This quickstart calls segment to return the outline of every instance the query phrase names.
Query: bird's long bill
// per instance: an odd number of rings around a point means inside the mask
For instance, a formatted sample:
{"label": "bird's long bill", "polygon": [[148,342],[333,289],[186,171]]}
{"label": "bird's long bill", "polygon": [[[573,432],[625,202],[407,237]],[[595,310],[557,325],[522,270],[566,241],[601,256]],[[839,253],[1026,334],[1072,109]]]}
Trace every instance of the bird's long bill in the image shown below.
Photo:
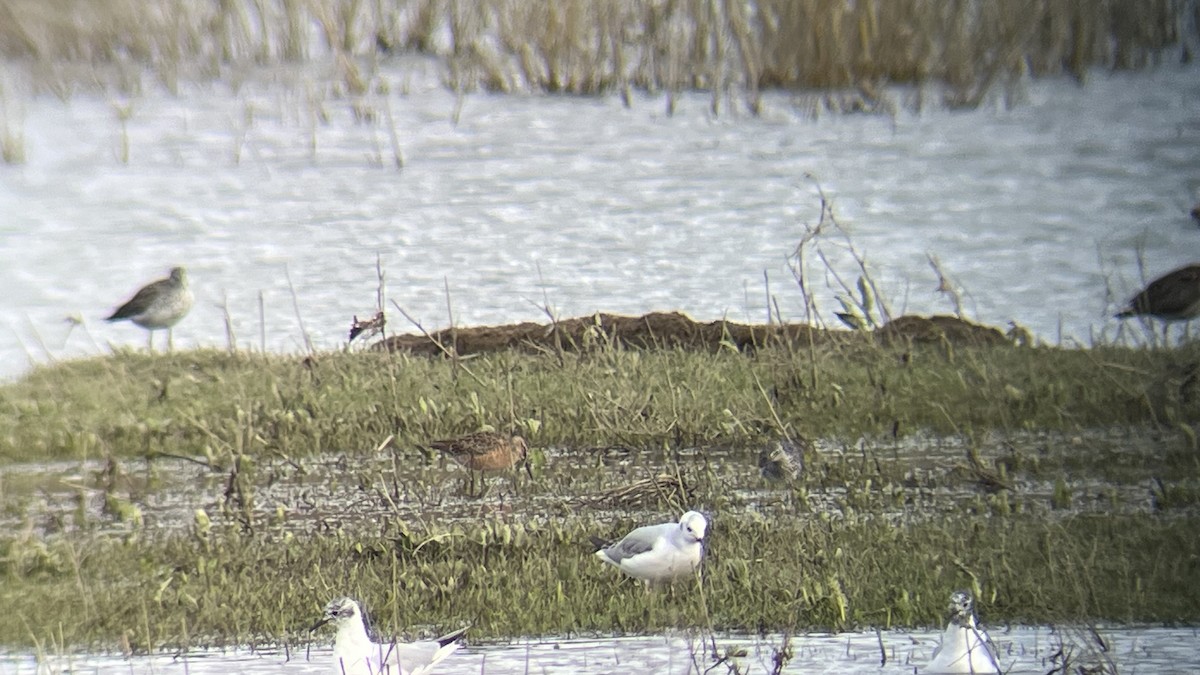
{"label": "bird's long bill", "polygon": [[524,468],[530,480],[534,480],[533,479],[532,469],[530,460],[527,455],[523,461]]}
{"label": "bird's long bill", "polygon": [[315,631],[319,628],[330,622],[332,618],[328,616],[323,616],[314,623],[308,630],[310,633]]}

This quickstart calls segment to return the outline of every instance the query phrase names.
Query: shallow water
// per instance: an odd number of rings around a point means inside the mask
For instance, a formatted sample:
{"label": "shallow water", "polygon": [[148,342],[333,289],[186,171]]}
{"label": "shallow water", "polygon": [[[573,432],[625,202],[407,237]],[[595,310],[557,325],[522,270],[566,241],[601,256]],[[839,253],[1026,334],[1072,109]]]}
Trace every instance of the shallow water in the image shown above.
{"label": "shallow water", "polygon": [[[731,672],[726,664],[715,664],[706,638],[698,633],[692,636],[652,636],[557,640],[545,639],[463,648],[437,666],[436,672],[443,675],[554,673],[601,674],[618,673],[652,673],[689,674]],[[45,673],[186,673],[192,675],[224,673],[334,673],[329,648],[286,651],[197,651],[174,655],[124,657],[90,655],[53,657],[39,671],[36,660],[28,656],[0,656],[0,674]],[[927,662],[938,641],[938,631],[860,633],[799,635],[790,637],[792,657],[783,673],[895,674],[914,673]],[[1200,667],[1200,636],[1195,629],[1139,628],[1100,628],[1098,633],[1105,641],[1110,662],[1123,674],[1196,672]],[[1020,627],[990,630],[1006,673],[1045,673],[1062,663],[1054,655],[1065,645],[1074,665],[1097,665],[1098,652],[1087,630]],[[734,660],[742,673],[771,673],[775,654],[783,645],[783,637],[722,635],[715,638],[717,649],[727,653],[746,652]]]}
{"label": "shallow water", "polygon": [[[952,312],[925,257],[933,253],[961,288],[967,315],[1000,327],[1014,319],[1049,341],[1113,336],[1119,324],[1108,315],[1138,286],[1137,250],[1152,277],[1198,257],[1200,230],[1186,213],[1200,196],[1200,81],[1196,69],[1168,66],[1146,73],[1094,74],[1084,88],[1064,80],[1031,83],[1014,109],[995,103],[973,112],[905,108],[911,93],[897,92],[897,115],[812,115],[812,97],[771,93],[759,118],[729,106],[714,119],[707,94],[684,95],[670,117],[661,96],[640,97],[629,110],[614,98],[469,95],[455,124],[456,101],[425,64],[396,63],[384,68],[394,125],[379,94],[357,102],[334,98],[313,76],[275,71],[248,75],[236,93],[223,84],[186,86],[175,96],[146,81],[146,94],[130,99],[80,92],[67,101],[6,91],[6,122],[23,136],[27,163],[0,169],[0,375],[10,377],[52,358],[104,353],[113,345],[145,345],[143,330],[101,320],[141,285],[181,263],[189,269],[198,303],[174,336],[179,347],[235,345],[290,352],[343,345],[352,317],[374,313],[379,257],[390,297],[427,329],[466,325],[545,319],[544,305],[559,316],[680,309],[699,319],[766,320],[764,273],[785,321],[805,320],[804,302],[785,260],[820,210],[811,174],[820,182],[896,312]],[[836,283],[810,251],[809,270],[823,319],[834,322]],[[858,273],[837,236],[826,237],[821,246],[849,285]],[[387,127],[393,125],[407,165],[394,169]],[[390,330],[417,332],[389,302]],[[122,124],[116,111],[127,104],[132,115]]]}
{"label": "shallow water", "polygon": [[[404,522],[475,522],[483,513],[539,520],[560,512],[566,503],[595,517],[661,516],[657,502],[642,507],[616,504],[604,496],[608,490],[674,469],[697,490],[704,481],[700,465],[720,478],[718,489],[739,508],[752,509],[765,518],[796,518],[798,513],[840,515],[853,489],[857,499],[871,499],[872,509],[898,523],[923,520],[978,507],[982,489],[963,461],[967,446],[962,439],[915,436],[897,441],[816,442],[800,496],[788,484],[760,477],[756,449],[706,448],[700,452],[672,452],[670,457],[647,451],[600,454],[591,449],[534,449],[546,455],[533,484],[504,474],[486,478],[489,492],[482,500],[468,496],[463,486],[466,471],[443,456],[427,457],[414,448],[393,448],[379,455],[359,456],[335,452],[308,459],[261,458],[256,469],[252,518],[276,533],[373,529],[375,523],[392,517]],[[106,462],[97,460],[8,465],[0,476],[0,528],[35,531],[43,536],[80,530],[119,533],[135,528],[151,534],[191,529],[196,508],[204,508],[215,525],[235,516],[222,509],[230,473],[173,458],[122,460],[114,473]],[[1143,430],[1093,430],[1080,434],[1009,433],[978,443],[979,456],[989,467],[1002,457],[1041,457],[1045,462],[1080,451],[1107,458],[1100,466],[1117,464],[1116,458],[1139,468],[1133,477],[1075,470],[1064,476],[1056,470],[1036,479],[1019,473],[1013,476],[1012,505],[1056,518],[1086,513],[1118,514],[1155,513],[1150,480],[1140,478],[1171,443]],[[864,456],[895,480],[889,485],[879,476],[871,487],[821,477],[844,460],[857,465]],[[111,494],[137,507],[137,522],[117,513],[106,503]],[[1058,479],[1071,494],[1070,508],[1050,508]],[[1187,513],[1182,505],[1171,512]]]}

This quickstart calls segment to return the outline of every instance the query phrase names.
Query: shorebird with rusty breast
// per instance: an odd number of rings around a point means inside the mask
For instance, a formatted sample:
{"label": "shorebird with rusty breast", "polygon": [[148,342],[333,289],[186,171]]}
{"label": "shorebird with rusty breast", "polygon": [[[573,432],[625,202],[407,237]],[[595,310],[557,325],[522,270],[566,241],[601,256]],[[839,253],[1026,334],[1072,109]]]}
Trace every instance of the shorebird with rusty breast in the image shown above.
{"label": "shorebird with rusty breast", "polygon": [[516,464],[522,464],[528,476],[532,480],[532,470],[529,463],[528,446],[524,438],[518,435],[510,435],[489,431],[482,431],[455,438],[432,441],[427,446],[449,456],[469,470],[470,477],[468,494],[472,496],[483,496],[474,492],[476,473],[501,471],[513,468]]}

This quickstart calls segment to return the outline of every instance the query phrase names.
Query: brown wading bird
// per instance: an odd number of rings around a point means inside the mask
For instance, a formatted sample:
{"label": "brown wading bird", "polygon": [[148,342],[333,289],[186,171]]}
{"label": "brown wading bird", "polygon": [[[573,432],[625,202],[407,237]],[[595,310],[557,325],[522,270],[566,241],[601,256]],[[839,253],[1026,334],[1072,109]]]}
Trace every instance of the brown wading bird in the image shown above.
{"label": "brown wading bird", "polygon": [[186,272],[183,267],[176,267],[171,270],[168,278],[155,281],[143,287],[128,301],[116,310],[106,320],[110,322],[128,319],[137,325],[149,331],[148,348],[153,350],[153,330],[165,328],[168,332],[168,352],[173,346],[171,328],[187,314],[192,306],[194,298],[188,287]]}
{"label": "brown wading bird", "polygon": [[349,341],[352,341],[360,335],[365,334],[365,338],[382,332],[386,323],[386,319],[383,312],[377,312],[373,318],[361,320],[355,315],[353,321],[349,334]]}
{"label": "brown wading bird", "polygon": [[429,443],[429,447],[448,455],[470,470],[470,485],[469,494],[475,496],[474,487],[476,472],[507,470],[519,463],[523,464],[527,474],[532,480],[532,471],[528,461],[528,447],[525,440],[520,436],[485,431],[451,439],[439,440]]}
{"label": "brown wading bird", "polygon": [[1126,308],[1115,314],[1116,318],[1126,318],[1134,316],[1147,316],[1156,318],[1165,322],[1180,321],[1188,321],[1200,315],[1200,264],[1193,264],[1172,271],[1154,280],[1131,299]]}
{"label": "brown wading bird", "polygon": [[812,443],[806,439],[800,438],[795,441],[785,439],[775,442],[773,446],[761,450],[758,457],[758,464],[760,475],[767,479],[787,482],[796,480],[804,471],[804,454],[806,450],[812,452]]}

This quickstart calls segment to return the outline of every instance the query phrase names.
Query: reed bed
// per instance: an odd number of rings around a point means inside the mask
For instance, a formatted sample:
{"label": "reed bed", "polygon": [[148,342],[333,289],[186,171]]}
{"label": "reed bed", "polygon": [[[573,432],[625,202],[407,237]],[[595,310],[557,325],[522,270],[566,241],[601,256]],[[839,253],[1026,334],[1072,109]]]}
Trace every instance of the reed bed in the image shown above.
{"label": "reed bed", "polygon": [[60,92],[97,79],[96,70],[77,66],[115,65],[122,75],[97,78],[119,88],[136,83],[129,68],[147,68],[172,87],[183,77],[221,78],[242,67],[318,61],[332,65],[338,80],[352,93],[366,91],[382,59],[394,54],[422,54],[441,61],[446,85],[456,90],[531,91],[595,94],[608,92],[704,90],[714,92],[714,108],[728,92],[741,92],[754,110],[759,90],[856,87],[869,105],[882,84],[944,84],[946,104],[976,106],[994,86],[1033,76],[1067,74],[1083,80],[1090,68],[1139,68],[1160,60],[1167,49],[1196,39],[1195,4],[1166,0],[1146,0],[1138,3],[1053,0],[1000,2],[920,0],[753,0],[749,2],[642,0],[631,2],[572,0],[550,3],[509,0],[387,2],[264,0],[175,0],[88,2],[84,0],[8,0],[0,5],[0,52],[32,63],[37,80]]}

